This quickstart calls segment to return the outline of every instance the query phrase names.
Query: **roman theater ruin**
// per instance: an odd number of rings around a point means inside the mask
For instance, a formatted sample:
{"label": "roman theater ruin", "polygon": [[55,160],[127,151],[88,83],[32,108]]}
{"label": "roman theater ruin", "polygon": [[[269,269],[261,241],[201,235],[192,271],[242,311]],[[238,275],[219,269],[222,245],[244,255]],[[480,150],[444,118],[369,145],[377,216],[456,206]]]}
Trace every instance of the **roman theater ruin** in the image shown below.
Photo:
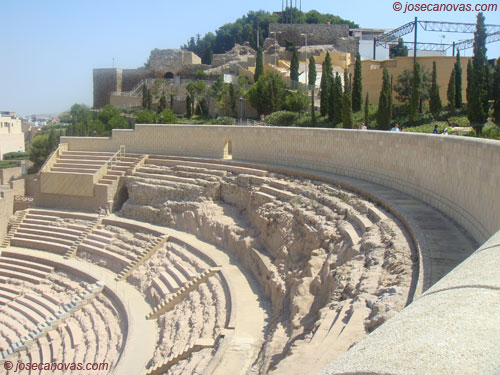
{"label": "roman theater ruin", "polygon": [[[350,130],[200,125],[136,125],[135,130],[114,130],[110,138],[64,137],[36,177],[27,180],[26,191],[35,198],[33,207],[17,211],[10,220],[0,257],[0,360],[4,363],[105,363],[109,368],[88,374],[396,374],[492,374],[500,368],[499,282],[500,218],[500,145],[496,141],[416,134]],[[66,370],[29,370],[26,374],[71,374]]]}

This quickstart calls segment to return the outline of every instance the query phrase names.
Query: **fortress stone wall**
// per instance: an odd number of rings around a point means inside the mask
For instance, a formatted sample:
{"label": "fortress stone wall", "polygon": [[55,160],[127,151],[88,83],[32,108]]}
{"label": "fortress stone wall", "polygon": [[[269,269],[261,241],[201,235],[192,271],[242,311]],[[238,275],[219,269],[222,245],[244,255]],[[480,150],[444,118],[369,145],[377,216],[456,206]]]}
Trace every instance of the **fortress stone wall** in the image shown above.
{"label": "fortress stone wall", "polygon": [[276,39],[281,46],[285,46],[285,40],[293,42],[298,46],[305,46],[305,38],[300,34],[314,34],[308,36],[308,45],[332,45],[338,50],[342,52],[348,52],[354,55],[358,52],[358,48],[359,42],[358,38],[349,36],[349,26],[345,24],[269,24],[269,32],[278,32]]}
{"label": "fortress stone wall", "polygon": [[253,127],[177,125],[136,125],[136,130],[114,130],[111,138],[62,137],[60,142],[69,144],[69,150],[114,151],[124,144],[127,152],[223,158],[226,143],[231,142],[233,159],[266,163],[336,173],[368,180],[405,192],[426,202],[448,215],[465,228],[479,243],[483,243],[500,228],[500,202],[497,197],[500,186],[500,171],[492,166],[500,164],[500,145],[497,141],[421,134],[393,133],[377,131],[364,132],[355,130]]}

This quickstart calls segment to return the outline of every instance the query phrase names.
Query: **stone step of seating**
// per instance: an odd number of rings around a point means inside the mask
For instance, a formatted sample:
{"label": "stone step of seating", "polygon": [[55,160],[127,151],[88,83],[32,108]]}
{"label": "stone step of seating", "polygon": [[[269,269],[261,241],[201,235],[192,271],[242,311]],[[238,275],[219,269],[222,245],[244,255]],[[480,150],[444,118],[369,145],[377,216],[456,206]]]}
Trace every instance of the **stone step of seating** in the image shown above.
{"label": "stone step of seating", "polygon": [[332,309],[327,311],[325,316],[322,317],[320,326],[317,328],[313,336],[310,341],[311,344],[316,345],[321,345],[321,344],[329,334],[333,328],[335,332],[339,333],[344,326],[345,328],[345,324],[343,321],[345,314],[350,305],[344,304],[339,311]]}
{"label": "stone step of seating", "polygon": [[373,225],[373,224],[369,219],[365,217],[355,213],[349,217],[361,228],[362,232],[365,232],[370,229]]}
{"label": "stone step of seating", "polygon": [[189,278],[181,272],[180,271],[180,270],[175,267],[168,267],[166,270],[166,271],[176,282],[179,286],[180,286],[188,282]]}
{"label": "stone step of seating", "polygon": [[94,241],[108,245],[112,243],[114,237],[112,233],[108,232],[111,236],[106,235],[102,235],[103,231],[94,230],[92,233],[88,234],[87,238],[85,239]]}
{"label": "stone step of seating", "polygon": [[201,173],[200,173],[189,171],[176,170],[172,172],[174,173],[176,177],[185,178],[193,180],[195,180],[197,185],[199,182],[197,181],[204,181],[211,182],[216,181],[220,178],[211,174]]}
{"label": "stone step of seating", "polygon": [[87,161],[93,160],[101,162],[103,164],[107,162],[110,158],[110,157],[105,156],[85,155],[73,155],[75,154],[68,155],[64,154],[60,156],[59,156],[58,160],[65,159],[72,159],[83,160]]}
{"label": "stone step of seating", "polygon": [[57,306],[61,305],[60,304],[59,300],[55,297],[48,293],[42,293],[42,295],[43,299],[48,301],[54,305]]}
{"label": "stone step of seating", "polygon": [[188,161],[173,157],[165,157],[150,155],[148,160],[152,160],[160,162],[165,162],[164,166],[165,165],[181,165],[211,169],[228,171],[240,174],[245,174],[261,176],[265,177],[268,173],[266,170],[251,168],[244,167],[232,165],[228,163],[219,162],[215,163],[211,160],[206,162],[200,160],[198,161]]}
{"label": "stone step of seating", "polygon": [[57,168],[81,169],[98,170],[100,167],[100,165],[96,164],[76,163],[70,163],[66,161],[67,162],[62,163],[56,162],[52,168],[52,169]]}
{"label": "stone step of seating", "polygon": [[252,193],[253,198],[255,199],[255,203],[258,205],[260,205],[271,202],[277,199],[276,198],[276,197],[272,195],[265,193],[261,191],[256,191]]}
{"label": "stone step of seating", "polygon": [[57,232],[54,232],[52,236],[50,235],[33,234],[21,232],[17,231],[19,232],[16,232],[13,238],[24,239],[38,240],[45,241],[53,242],[59,244],[65,245],[70,247],[74,244],[74,240],[69,240],[57,237]]}
{"label": "stone step of seating", "polygon": [[57,226],[53,225],[31,224],[27,222],[23,222],[19,229],[28,229],[44,231],[48,231],[52,232],[56,231],[59,233],[68,235],[77,238],[81,235],[82,231],[83,230],[71,229],[70,229],[66,227]]}
{"label": "stone step of seating", "polygon": [[141,171],[134,173],[134,176],[142,177],[148,179],[156,179],[168,181],[173,182],[184,183],[193,184],[197,184],[196,179],[192,178],[179,177],[177,176],[161,174],[150,173],[146,173]]}
{"label": "stone step of seating", "polygon": [[82,242],[82,243],[99,248],[105,248],[112,242],[111,239],[106,238],[104,241],[101,241],[101,239],[90,238],[88,235]]}
{"label": "stone step of seating", "polygon": [[40,305],[30,299],[29,299],[24,296],[19,298],[18,299],[17,297],[16,302],[21,304],[25,306],[27,308],[37,313],[37,314],[45,319],[52,314],[51,312],[42,305]]}
{"label": "stone step of seating", "polygon": [[24,238],[19,238],[14,236],[11,240],[11,246],[23,247],[41,250],[63,254],[70,250],[71,246],[66,245],[58,243],[51,241],[46,241],[36,240]]}
{"label": "stone step of seating", "polygon": [[8,292],[14,294],[20,294],[22,293],[22,289],[15,286],[4,284],[0,284],[0,291],[3,291]]}
{"label": "stone step of seating", "polygon": [[[81,233],[75,234],[69,234],[59,231],[57,227],[53,226],[44,230],[40,229],[34,229],[27,227],[23,225],[16,232],[16,234],[24,234],[36,236],[40,236],[42,238],[59,238],[65,240],[71,241],[72,242],[77,240],[80,234]],[[17,237],[22,237],[21,235]]]}
{"label": "stone step of seating", "polygon": [[97,216],[94,214],[80,212],[76,212],[57,210],[37,208],[31,208],[28,213],[34,214],[54,216],[61,218],[77,219],[86,220],[94,220]]}
{"label": "stone step of seating", "polygon": [[118,262],[124,267],[130,263],[130,259],[127,258],[121,255],[108,250],[93,246],[84,242],[79,245],[79,251],[85,251],[91,254],[107,259]]}
{"label": "stone step of seating", "polygon": [[59,304],[54,303],[53,300],[52,300],[48,298],[43,295],[42,296],[29,294],[27,294],[23,297],[32,301],[38,305],[42,306],[48,311],[53,314],[55,314],[59,309]]}
{"label": "stone step of seating", "polygon": [[41,361],[46,363],[47,362],[53,362],[50,346],[50,344],[47,337],[43,336],[38,339],[38,342]]}
{"label": "stone step of seating", "polygon": [[97,170],[98,169],[82,168],[68,168],[54,167],[49,171],[54,172],[64,172],[68,173],[87,174],[94,174]]}
{"label": "stone step of seating", "polygon": [[71,319],[66,322],[65,330],[68,334],[70,338],[71,343],[71,347],[74,348],[82,343],[83,343],[83,334],[80,327],[76,324],[74,320]]}
{"label": "stone step of seating", "polygon": [[107,173],[109,174],[106,174],[103,178],[107,180],[117,181],[119,180],[119,176],[114,175]]}
{"label": "stone step of seating", "polygon": [[[38,270],[42,272],[49,273],[54,271],[54,267],[42,264],[27,260],[16,258],[14,253],[10,252],[4,252],[0,258],[0,263],[7,263],[14,264],[20,266],[29,267],[29,268]],[[1,291],[1,286],[0,289]]]}
{"label": "stone step of seating", "polygon": [[125,174],[121,171],[109,170],[109,168],[107,174],[111,176],[113,176],[120,177],[124,175]]}
{"label": "stone step of seating", "polygon": [[50,215],[37,213],[29,212],[25,217],[25,219],[31,219],[42,220],[52,222],[56,221],[61,218],[59,217],[54,215]]}
{"label": "stone step of seating", "polygon": [[34,327],[28,328],[31,329],[35,328],[37,324],[39,324],[45,321],[46,317],[39,314],[35,311],[18,302],[14,301],[9,304],[9,308],[11,308],[15,310],[25,317],[25,318],[31,322]]}
{"label": "stone step of seating", "polygon": [[356,230],[352,224],[348,222],[343,222],[343,223],[339,225],[338,229],[342,236],[353,245],[359,244],[360,238]]}
{"label": "stone step of seating", "polygon": [[0,305],[5,305],[11,302],[14,298],[12,298],[9,296],[4,296],[2,292],[0,292]]}
{"label": "stone step of seating", "polygon": [[[160,277],[157,277],[152,280],[152,285],[157,291],[161,299],[162,298],[163,298],[179,289],[179,288],[175,282],[174,280],[172,284],[172,285],[168,285],[164,282],[164,278],[162,279],[160,273]],[[172,286],[173,285],[177,286],[176,287]]]}
{"label": "stone step of seating", "polygon": [[47,338],[49,342],[51,350],[51,356],[53,359],[58,358],[60,353],[62,350],[62,338],[58,330],[52,330],[47,333]]}
{"label": "stone step of seating", "polygon": [[287,191],[274,188],[267,185],[263,185],[260,187],[260,191],[270,195],[272,195],[280,199],[281,200],[286,200],[284,201],[290,200],[296,197],[296,195],[292,193]]}
{"label": "stone step of seating", "polygon": [[108,159],[115,154],[113,153],[115,152],[95,151],[65,151],[61,154],[64,156],[67,155],[86,156],[98,156],[105,157]]}
{"label": "stone step of seating", "polygon": [[40,278],[44,278],[48,273],[49,272],[42,271],[26,266],[21,266],[16,264],[6,263],[0,262],[0,273],[3,273],[4,270],[12,271],[21,273],[25,273],[27,275],[36,277]]}
{"label": "stone step of seating", "polygon": [[371,207],[368,209],[368,213],[370,218],[373,222],[377,222],[382,220],[386,220],[388,219],[386,215],[376,207]]}
{"label": "stone step of seating", "polygon": [[197,173],[205,175],[220,177],[226,176],[228,172],[224,170],[213,170],[206,168],[189,166],[181,165],[175,165],[172,167],[174,171],[181,171],[188,172],[193,173],[191,174]]}
{"label": "stone step of seating", "polygon": [[80,158],[72,158],[66,157],[64,158],[58,158],[56,162],[56,164],[74,164],[83,163],[86,165],[98,166],[102,166],[104,164],[103,161],[99,160],[87,160]]}
{"label": "stone step of seating", "polygon": [[100,179],[98,183],[100,184],[111,185],[112,185],[117,182],[114,180],[110,180],[105,178],[101,178],[103,179]]}
{"label": "stone step of seating", "polygon": [[15,293],[10,291],[2,290],[0,288],[0,297],[3,297],[1,298],[12,300],[16,298],[21,294],[19,293]]}

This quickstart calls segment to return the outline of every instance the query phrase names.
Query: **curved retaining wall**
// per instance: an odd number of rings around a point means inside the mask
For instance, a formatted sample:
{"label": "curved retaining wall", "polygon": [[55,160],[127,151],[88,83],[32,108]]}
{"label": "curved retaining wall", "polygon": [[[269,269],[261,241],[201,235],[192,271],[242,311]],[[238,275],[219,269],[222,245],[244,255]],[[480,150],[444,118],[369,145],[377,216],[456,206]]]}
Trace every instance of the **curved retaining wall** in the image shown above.
{"label": "curved retaining wall", "polygon": [[79,138],[63,137],[61,141],[69,144],[69,150],[115,151],[124,144],[127,152],[222,158],[228,141],[234,159],[309,169],[345,175],[367,180],[405,192],[426,202],[450,216],[465,228],[483,246],[400,313],[380,327],[323,370],[321,374],[493,374],[500,370],[500,254],[500,152],[500,142],[451,136],[354,130],[257,127],[173,125],[137,125],[135,130],[116,130],[111,138]]}
{"label": "curved retaining wall", "polygon": [[194,125],[136,125],[136,130],[114,130],[111,138],[62,137],[61,142],[68,143],[70,150],[114,151],[124,144],[127,152],[222,158],[226,142],[230,141],[233,159],[305,168],[350,176],[367,180],[403,191],[424,201],[450,216],[460,224],[481,244],[500,228],[500,201],[497,194],[500,188],[500,142],[462,137],[407,133],[328,129]]}

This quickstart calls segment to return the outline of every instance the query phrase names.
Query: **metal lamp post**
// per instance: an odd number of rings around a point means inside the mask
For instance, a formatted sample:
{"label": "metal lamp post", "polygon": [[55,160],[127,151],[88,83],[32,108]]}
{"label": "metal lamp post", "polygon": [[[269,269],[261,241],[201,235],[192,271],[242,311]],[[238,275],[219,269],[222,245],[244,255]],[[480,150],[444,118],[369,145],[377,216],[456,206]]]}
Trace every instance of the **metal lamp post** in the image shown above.
{"label": "metal lamp post", "polygon": [[305,82],[307,87],[309,85],[308,78],[308,63],[307,46],[308,46],[307,39],[308,36],[313,34],[300,33],[302,34],[300,35],[305,37]]}
{"label": "metal lamp post", "polygon": [[240,125],[242,122],[242,104],[243,98],[240,94]]}

